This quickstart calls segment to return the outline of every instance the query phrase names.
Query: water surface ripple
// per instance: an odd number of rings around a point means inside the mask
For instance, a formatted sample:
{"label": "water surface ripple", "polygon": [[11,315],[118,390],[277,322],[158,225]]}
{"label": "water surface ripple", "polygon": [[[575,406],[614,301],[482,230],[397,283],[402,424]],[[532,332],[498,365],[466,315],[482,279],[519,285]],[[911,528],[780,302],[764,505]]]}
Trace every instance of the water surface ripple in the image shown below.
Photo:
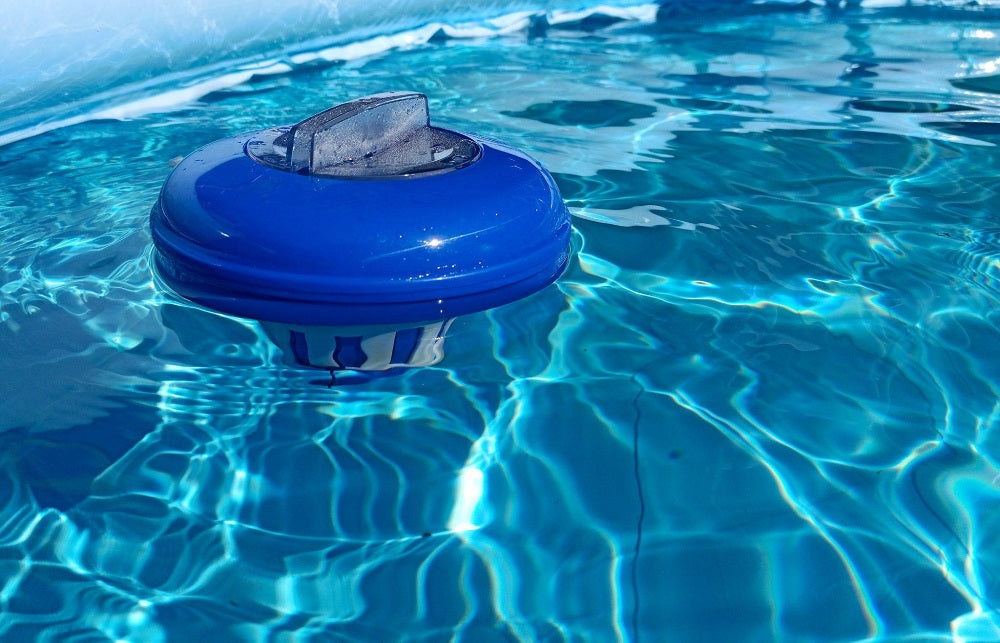
{"label": "water surface ripple", "polygon": [[[484,39],[441,38],[379,55],[257,78],[175,111],[124,121],[93,121],[0,147],[0,639],[14,641],[198,641],[209,629],[219,641],[349,641],[362,640],[983,641],[1000,639],[1000,516],[1000,217],[999,212],[1000,43],[990,15],[927,10],[816,10],[694,18],[670,24],[611,20],[551,25]],[[391,88],[426,91],[437,123],[501,138],[534,154],[552,170],[574,215],[574,259],[560,282],[529,299],[455,322],[440,365],[330,390],[324,374],[288,369],[256,324],[196,308],[163,291],[151,272],[148,212],[173,160],[222,135],[299,119],[323,106]]]}

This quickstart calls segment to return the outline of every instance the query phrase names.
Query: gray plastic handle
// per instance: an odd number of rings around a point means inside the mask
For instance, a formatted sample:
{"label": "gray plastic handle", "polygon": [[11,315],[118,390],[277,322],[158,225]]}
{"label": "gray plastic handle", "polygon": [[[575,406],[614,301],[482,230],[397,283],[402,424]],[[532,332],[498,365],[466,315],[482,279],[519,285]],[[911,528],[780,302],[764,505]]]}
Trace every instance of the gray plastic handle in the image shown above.
{"label": "gray plastic handle", "polygon": [[430,126],[426,96],[415,92],[393,91],[360,98],[331,108],[299,122],[274,140],[275,148],[285,148],[284,170],[313,175],[355,178],[371,178],[446,171],[467,165],[478,158],[480,151],[477,144],[464,135]]}

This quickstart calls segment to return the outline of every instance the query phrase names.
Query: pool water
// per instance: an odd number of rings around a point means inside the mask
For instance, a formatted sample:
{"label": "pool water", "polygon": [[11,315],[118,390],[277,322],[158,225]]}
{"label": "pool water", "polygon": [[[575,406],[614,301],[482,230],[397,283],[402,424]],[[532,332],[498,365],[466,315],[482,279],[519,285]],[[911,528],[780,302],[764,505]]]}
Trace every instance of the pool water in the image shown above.
{"label": "pool water", "polygon": [[[817,9],[672,16],[661,23],[601,17],[481,39],[445,37],[348,61],[306,64],[213,93],[184,107],[124,121],[90,121],[5,145],[0,155],[0,641],[35,641],[225,641],[610,641],[989,641],[1000,637],[1000,226],[1000,21],[994,12],[922,8],[833,11]],[[532,153],[552,171],[574,215],[574,260],[559,282],[529,299],[455,321],[439,365],[329,389],[326,373],[286,367],[257,324],[199,308],[167,293],[151,274],[148,214],[172,162],[213,139],[300,119],[332,104],[388,89],[425,91],[435,123],[502,139]]]}

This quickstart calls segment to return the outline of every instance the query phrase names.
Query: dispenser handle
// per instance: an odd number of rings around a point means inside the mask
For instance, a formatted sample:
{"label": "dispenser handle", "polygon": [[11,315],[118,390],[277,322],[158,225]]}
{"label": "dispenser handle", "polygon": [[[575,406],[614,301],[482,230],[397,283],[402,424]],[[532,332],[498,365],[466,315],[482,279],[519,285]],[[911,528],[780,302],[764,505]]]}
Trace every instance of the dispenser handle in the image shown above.
{"label": "dispenser handle", "polygon": [[417,92],[395,91],[372,95],[339,105],[314,115],[286,129],[265,130],[260,137],[247,143],[246,153],[260,163],[283,170],[318,177],[373,179],[438,174],[460,169],[478,160],[482,150],[472,138],[454,131],[430,126],[427,96]]}
{"label": "dispenser handle", "polygon": [[426,95],[414,92],[395,91],[377,94],[347,102],[314,115],[296,124],[275,143],[287,147],[286,160],[289,171],[321,175],[327,166],[343,164],[364,164],[364,159],[373,157],[379,152],[408,139],[429,126],[429,115]]}

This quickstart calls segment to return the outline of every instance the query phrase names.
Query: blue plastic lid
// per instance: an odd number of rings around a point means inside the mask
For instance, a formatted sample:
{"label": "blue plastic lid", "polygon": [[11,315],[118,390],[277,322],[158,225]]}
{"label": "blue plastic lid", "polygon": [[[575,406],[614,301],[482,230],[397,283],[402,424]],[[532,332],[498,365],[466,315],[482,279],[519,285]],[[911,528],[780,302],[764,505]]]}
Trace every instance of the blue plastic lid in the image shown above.
{"label": "blue plastic lid", "polygon": [[533,159],[496,141],[433,127],[429,123],[425,95],[396,92],[359,99],[333,108],[290,127],[269,129],[215,141],[186,157],[168,177],[150,217],[158,270],[168,285],[190,300],[235,315],[269,321],[322,325],[394,324],[438,320],[506,304],[539,290],[559,277],[567,262],[571,220],[551,176]]}

